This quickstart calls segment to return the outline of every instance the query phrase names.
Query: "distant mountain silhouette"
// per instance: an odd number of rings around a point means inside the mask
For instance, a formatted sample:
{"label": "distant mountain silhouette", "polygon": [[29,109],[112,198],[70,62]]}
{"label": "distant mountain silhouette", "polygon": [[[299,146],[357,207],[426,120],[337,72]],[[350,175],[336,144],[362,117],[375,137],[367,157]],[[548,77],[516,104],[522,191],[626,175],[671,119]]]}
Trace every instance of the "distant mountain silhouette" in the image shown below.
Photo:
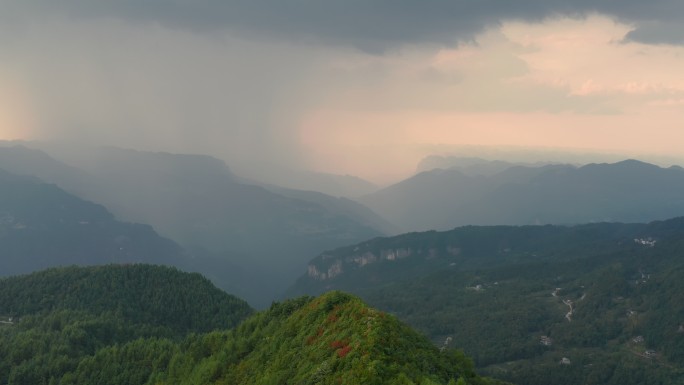
{"label": "distant mountain silhouette", "polygon": [[535,167],[540,167],[548,165],[559,164],[556,162],[537,162],[533,163],[527,162],[513,162],[498,160],[490,160],[474,157],[442,156],[433,156],[427,157],[420,161],[417,167],[417,173],[431,171],[435,169],[448,169],[460,171],[467,175],[477,175],[490,176],[503,171],[514,166]]}
{"label": "distant mountain silhouette", "polygon": [[258,173],[248,176],[262,182],[256,182],[252,180],[245,181],[248,184],[267,184],[276,185],[290,189],[313,191],[336,197],[346,197],[351,198],[369,194],[377,190],[378,186],[368,181],[358,177],[350,175],[342,175],[327,173],[307,171],[299,171],[283,168],[277,168],[277,166],[273,169],[269,169],[268,172]]}
{"label": "distant mountain silhouette", "polygon": [[[326,244],[342,245],[352,239],[361,240],[381,233],[355,219],[350,212],[337,211],[335,207],[297,198],[277,194],[262,187],[240,183],[223,161],[208,156],[142,152],[105,147],[87,171],[97,176],[100,189],[96,198],[122,218],[149,223],[166,235],[183,244],[199,245],[216,252],[231,250],[250,253],[252,258],[282,267],[297,263],[291,257],[307,252],[314,253]],[[299,263],[303,265],[308,257],[301,257]],[[290,250],[297,254],[288,255]]]}
{"label": "distant mountain silhouette", "polygon": [[160,263],[181,265],[185,258],[182,248],[170,240],[160,237],[150,226],[117,221],[104,207],[78,198],[51,184],[46,184],[35,178],[19,176],[0,170],[0,246],[2,258],[0,258],[0,274],[4,276],[29,272],[49,267],[75,264],[88,265],[115,263]]}
{"label": "distant mountain silhouette", "polygon": [[513,166],[493,175],[467,175],[456,169],[444,170],[438,169],[421,173],[399,183],[358,200],[406,231],[434,229],[442,230],[468,224],[483,225],[506,224],[570,224],[605,221],[644,222],[684,215],[684,169],[677,167],[663,168],[635,160],[628,160],[612,164],[591,164],[581,167],[566,165],[548,165],[540,167]]}
{"label": "distant mountain silhouette", "polygon": [[194,268],[213,279],[223,275],[225,281],[217,284],[243,296],[256,306],[266,306],[297,276],[308,260],[322,250],[381,235],[392,227],[371,211],[358,203],[317,193],[251,185],[234,175],[223,161],[208,156],[145,152],[108,147],[85,153],[76,168],[64,164],[42,152],[24,147],[0,147],[0,168],[6,166],[13,172],[37,176],[83,198],[103,204],[118,218],[127,221],[150,224],[161,234],[181,244],[205,264]]}
{"label": "distant mountain silhouette", "polygon": [[83,170],[66,164],[50,156],[41,150],[29,148],[24,145],[11,142],[0,142],[0,168],[11,173],[19,175],[28,175],[36,177],[45,182],[49,183],[58,184],[61,188],[73,193],[77,191],[80,193],[88,191],[92,188],[92,176]]}
{"label": "distant mountain silhouette", "polygon": [[337,198],[329,195],[314,191],[307,191],[284,188],[276,186],[263,186],[268,190],[281,195],[296,199],[302,200],[320,205],[341,214],[352,218],[362,224],[386,234],[396,233],[397,228],[389,222],[365,206],[353,200],[343,197]]}

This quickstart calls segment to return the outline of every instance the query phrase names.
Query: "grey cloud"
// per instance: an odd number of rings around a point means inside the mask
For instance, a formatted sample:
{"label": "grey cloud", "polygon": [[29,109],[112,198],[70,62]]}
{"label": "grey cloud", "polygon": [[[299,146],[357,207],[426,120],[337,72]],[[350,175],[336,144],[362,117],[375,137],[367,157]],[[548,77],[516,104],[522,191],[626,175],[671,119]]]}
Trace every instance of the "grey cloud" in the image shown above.
{"label": "grey cloud", "polygon": [[30,14],[40,10],[63,13],[76,17],[113,17],[135,22],[154,22],[171,27],[205,31],[228,30],[234,33],[284,38],[292,40],[309,40],[326,43],[351,45],[366,50],[382,50],[402,44],[452,44],[460,40],[469,39],[483,29],[509,19],[532,21],[558,15],[581,15],[592,12],[601,12],[634,24],[639,28],[631,38],[651,42],[667,42],[680,41],[681,30],[660,29],[657,34],[649,25],[660,22],[676,23],[684,21],[684,2],[677,0],[653,0],[648,2],[641,0],[604,1],[588,0],[531,0],[521,1],[499,0],[314,0],[187,0],[165,1],[159,0],[137,1],[127,0],[111,1],[68,0],[57,3],[47,0],[24,0],[21,4]]}
{"label": "grey cloud", "polygon": [[[287,45],[263,43],[255,44],[238,39],[210,39],[200,35],[148,25],[132,27],[117,20],[68,22],[60,20],[36,24],[24,30],[18,39],[0,33],[0,83],[9,78],[16,79],[19,101],[31,114],[31,135],[36,138],[65,140],[88,144],[107,144],[141,149],[206,153],[222,157],[231,163],[280,162],[297,163],[296,139],[292,135],[290,115],[297,113],[307,90],[301,85],[313,71],[317,52]],[[7,90],[0,88],[1,97]]]}
{"label": "grey cloud", "polygon": [[646,22],[640,24],[638,28],[628,33],[625,37],[625,41],[631,41],[649,44],[667,44],[680,45],[684,44],[684,25],[679,23],[661,22]]}

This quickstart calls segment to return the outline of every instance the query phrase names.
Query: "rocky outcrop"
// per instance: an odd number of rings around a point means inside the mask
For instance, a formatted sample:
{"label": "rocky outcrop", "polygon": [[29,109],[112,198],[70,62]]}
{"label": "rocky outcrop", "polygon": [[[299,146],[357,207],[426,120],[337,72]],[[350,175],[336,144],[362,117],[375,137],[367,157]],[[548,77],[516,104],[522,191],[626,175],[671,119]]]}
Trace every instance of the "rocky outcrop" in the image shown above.
{"label": "rocky outcrop", "polygon": [[[435,248],[420,249],[404,248],[383,249],[378,251],[361,251],[357,248],[354,253],[347,256],[336,256],[329,254],[323,254],[308,266],[308,277],[319,281],[331,279],[343,273],[345,269],[359,268],[363,268],[371,264],[383,262],[395,262],[406,258],[417,257],[428,259],[436,258],[442,255],[449,255],[454,256],[460,254],[461,249],[451,245],[442,250]],[[321,266],[323,261],[325,261],[325,266]]]}

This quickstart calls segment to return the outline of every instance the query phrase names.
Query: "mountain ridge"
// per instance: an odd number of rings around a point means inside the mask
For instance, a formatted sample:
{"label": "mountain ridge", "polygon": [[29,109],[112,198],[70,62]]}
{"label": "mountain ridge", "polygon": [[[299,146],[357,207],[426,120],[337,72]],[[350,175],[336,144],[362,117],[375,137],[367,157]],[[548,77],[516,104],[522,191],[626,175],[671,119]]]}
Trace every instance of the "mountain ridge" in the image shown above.
{"label": "mountain ridge", "polygon": [[580,166],[551,164],[537,167],[511,166],[502,171],[489,175],[468,175],[457,169],[426,171],[372,194],[359,198],[360,201],[404,231],[444,230],[463,225],[485,225],[572,224],[609,221],[626,222],[646,222],[684,215],[684,170],[676,167],[664,168],[635,160],[626,160],[618,163],[597,163]]}
{"label": "mountain ridge", "polygon": [[522,385],[569,385],[594,381],[611,385],[631,384],[635,385],[678,384],[684,373],[684,332],[684,308],[681,304],[684,278],[684,217],[644,224],[601,223],[569,226],[468,226],[444,232],[431,231],[377,239],[324,253],[312,261],[308,272],[291,288],[290,294],[313,294],[329,290],[346,290],[359,296],[375,307],[389,312],[425,333],[437,344],[449,337],[471,357],[483,374]]}

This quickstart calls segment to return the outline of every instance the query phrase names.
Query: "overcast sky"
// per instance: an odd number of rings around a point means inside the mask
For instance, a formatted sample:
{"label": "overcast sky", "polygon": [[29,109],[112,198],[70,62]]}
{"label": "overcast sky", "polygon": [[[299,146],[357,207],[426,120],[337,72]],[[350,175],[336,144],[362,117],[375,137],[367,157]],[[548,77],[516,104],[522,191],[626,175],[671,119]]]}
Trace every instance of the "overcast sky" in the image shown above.
{"label": "overcast sky", "polygon": [[62,139],[151,150],[209,153],[226,159],[234,168],[271,164],[296,166],[322,171],[353,174],[383,182],[412,172],[420,158],[431,153],[452,153],[461,145],[573,148],[588,151],[684,157],[684,2],[680,0],[622,1],[556,0],[241,0],[109,1],[71,0],[0,0],[0,139]]}

